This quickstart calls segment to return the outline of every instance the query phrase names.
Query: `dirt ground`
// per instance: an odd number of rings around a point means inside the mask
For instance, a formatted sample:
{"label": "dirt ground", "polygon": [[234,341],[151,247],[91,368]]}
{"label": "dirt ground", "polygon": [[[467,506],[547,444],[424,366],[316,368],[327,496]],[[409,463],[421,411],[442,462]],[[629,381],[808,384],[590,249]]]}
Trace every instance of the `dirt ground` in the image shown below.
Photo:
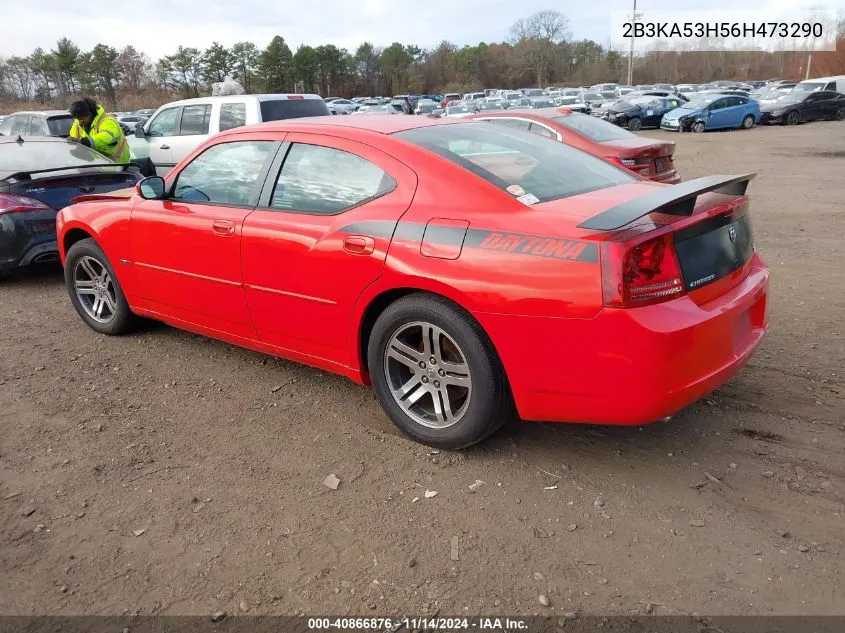
{"label": "dirt ground", "polygon": [[[757,247],[772,268],[770,333],[748,366],[724,387],[667,422],[636,429],[514,423],[480,446],[458,453],[433,451],[399,437],[366,389],[334,376],[162,326],[117,339],[100,336],[84,326],[69,304],[58,270],[30,270],[0,286],[0,614],[209,614],[216,611],[257,614],[536,614],[843,614],[845,559],[845,378],[845,240],[843,123],[815,123],[796,127],[694,135],[646,134],[677,141],[677,165],[685,178],[717,173],[758,172],[750,188]],[[330,472],[341,480],[337,491],[322,485]]]}

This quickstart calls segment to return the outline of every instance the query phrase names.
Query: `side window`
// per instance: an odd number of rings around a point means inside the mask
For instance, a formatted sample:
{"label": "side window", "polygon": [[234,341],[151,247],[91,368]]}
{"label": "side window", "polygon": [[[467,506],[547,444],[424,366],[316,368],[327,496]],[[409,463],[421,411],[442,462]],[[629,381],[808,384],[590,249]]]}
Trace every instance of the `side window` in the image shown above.
{"label": "side window", "polygon": [[180,172],[174,185],[172,197],[186,202],[210,202],[242,207],[251,206],[255,204],[253,195],[256,191],[256,183],[265,161],[275,146],[274,141],[239,141],[213,145],[198,156]]}
{"label": "side window", "polygon": [[30,117],[27,115],[18,115],[14,117],[15,120],[10,132],[10,135],[22,135],[26,134],[29,122]]}
{"label": "side window", "polygon": [[825,86],[824,90],[829,91],[835,91],[836,89],[836,82],[830,82]]}
{"label": "side window", "polygon": [[30,128],[28,134],[35,136],[49,136],[50,132],[45,118],[38,116],[32,116],[30,120]]}
{"label": "side window", "polygon": [[165,136],[172,136],[176,135],[177,123],[177,116],[179,108],[175,107],[161,111],[152,121],[148,130],[148,135],[156,137]]}
{"label": "side window", "polygon": [[0,135],[9,135],[10,133],[16,117],[12,116],[8,116],[0,125]]}
{"label": "side window", "polygon": [[727,99],[722,99],[714,102],[709,106],[709,110],[714,111],[719,110],[727,107]]}
{"label": "side window", "polygon": [[489,119],[491,123],[525,131],[528,131],[530,126],[530,122],[523,120],[500,117],[497,117]]}
{"label": "side window", "polygon": [[240,127],[246,125],[246,105],[243,103],[225,103],[221,105],[219,129],[221,132],[227,130]]}
{"label": "side window", "polygon": [[538,135],[556,140],[557,136],[554,132],[545,126],[535,123],[531,123],[529,130],[531,132]]}
{"label": "side window", "polygon": [[270,207],[279,210],[330,215],[339,213],[392,191],[396,185],[395,181],[379,167],[355,154],[331,148],[305,144],[292,144],[280,172],[274,189]]}
{"label": "side window", "polygon": [[180,136],[202,135],[208,133],[211,106],[206,104],[201,105],[196,105],[184,106],[182,112],[180,131]]}

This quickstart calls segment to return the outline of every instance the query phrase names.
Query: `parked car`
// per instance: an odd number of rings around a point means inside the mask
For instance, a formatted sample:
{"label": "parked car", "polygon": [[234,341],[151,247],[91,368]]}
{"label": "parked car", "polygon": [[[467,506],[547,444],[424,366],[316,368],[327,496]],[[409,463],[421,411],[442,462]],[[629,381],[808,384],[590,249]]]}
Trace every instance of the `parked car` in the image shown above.
{"label": "parked car", "polygon": [[142,176],[135,166],[117,164],[88,147],[65,139],[45,136],[37,137],[3,136],[0,140],[0,274],[31,264],[58,260],[58,250],[56,238],[56,214],[76,196],[108,192],[133,186]]}
{"label": "parked car", "polygon": [[387,104],[379,104],[363,105],[356,111],[351,114],[355,115],[393,114],[391,115],[401,114],[405,114],[403,106],[399,103],[391,103]]}
{"label": "parked car", "polygon": [[585,103],[591,108],[598,108],[607,102],[616,101],[616,98],[610,99],[605,98],[602,94],[594,91],[589,90],[579,92],[578,96],[581,102]]}
{"label": "parked car", "polygon": [[329,107],[317,94],[265,94],[205,97],[175,101],[161,106],[145,124],[135,130],[135,135],[128,137],[132,160],[140,164],[145,175],[165,175],[180,161],[211,135],[234,128],[269,121],[291,118],[330,115]]}
{"label": "parked car", "polygon": [[340,98],[336,98],[327,103],[329,111],[338,115],[347,115],[357,110],[359,106],[354,102],[352,100]]}
{"label": "parked car", "polygon": [[552,108],[556,105],[553,98],[546,96],[542,96],[540,97],[533,97],[529,98],[529,107],[534,109],[543,108]]}
{"label": "parked car", "polygon": [[632,131],[636,131],[645,128],[655,128],[660,127],[660,123],[664,114],[680,106],[682,102],[678,99],[673,97],[641,96],[628,100],[620,101],[610,106],[603,116],[608,121]]}
{"label": "parked car", "polygon": [[749,129],[760,121],[760,108],[758,103],[748,96],[740,95],[711,94],[698,96],[676,109],[666,113],[659,126],[664,130],[702,132],[708,130],[734,128]]}
{"label": "parked car", "polygon": [[149,117],[135,114],[124,114],[116,117],[116,118],[125,136],[134,135],[136,127],[140,124],[142,125],[147,121]]}
{"label": "parked car", "polygon": [[590,114],[591,110],[588,105],[580,101],[578,97],[566,96],[561,96],[554,99],[554,105],[558,107],[562,107],[574,112],[577,112],[586,114]]}
{"label": "parked car", "polygon": [[436,101],[432,99],[420,99],[417,104],[417,106],[414,113],[419,115],[424,114],[429,114],[436,109],[440,108],[440,104]]}
{"label": "parked car", "polygon": [[811,79],[799,82],[794,86],[794,90],[798,92],[810,92],[824,90],[845,93],[845,75],[825,77]]}
{"label": "parked car", "polygon": [[839,120],[845,120],[845,94],[832,91],[821,90],[814,92],[795,91],[779,96],[775,99],[760,101],[761,116],[760,123],[779,123],[793,125],[803,122],[826,119]]}
{"label": "parked car", "polygon": [[458,101],[462,100],[462,95],[458,93],[446,93],[443,97],[440,103],[444,107],[453,101]]}
{"label": "parked car", "polygon": [[0,125],[0,136],[45,136],[68,137],[74,119],[67,111],[59,110],[49,111],[26,111],[16,112],[8,116]]}
{"label": "parked car", "polygon": [[369,384],[391,421],[410,438],[441,448],[461,448],[484,439],[517,414],[525,420],[637,425],[670,416],[724,383],[745,364],[766,332],[768,269],[753,247],[745,191],[751,176],[710,176],[671,186],[657,185],[568,145],[484,122],[395,116],[378,118],[306,119],[257,126],[250,135],[230,130],[208,140],[166,178],[147,178],[130,199],[92,201],[63,208],[56,222],[69,299],[85,325],[111,336],[129,330],[137,314],[255,350],[305,363]]}
{"label": "parked car", "polygon": [[486,98],[487,95],[483,92],[474,92],[472,93],[467,93],[463,96],[462,101],[471,101],[487,99]]}
{"label": "parked car", "polygon": [[152,116],[155,112],[157,110],[153,109],[139,109],[132,113],[133,114],[142,116],[146,116],[148,118]]}
{"label": "parked car", "polygon": [[674,166],[674,143],[670,141],[659,141],[638,136],[601,119],[559,108],[532,110],[515,110],[504,112],[480,113],[471,118],[529,132],[557,140],[614,163],[650,180],[671,184],[679,182],[680,178]]}
{"label": "parked car", "polygon": [[444,110],[440,117],[445,118],[465,118],[477,112],[477,106],[478,105],[471,101],[469,102],[457,102],[459,103],[452,102],[444,108]]}
{"label": "parked car", "polygon": [[531,98],[537,97],[541,97],[546,96],[546,92],[542,89],[536,88],[528,88],[522,90],[523,96]]}
{"label": "parked car", "polygon": [[476,111],[481,112],[490,112],[506,110],[509,106],[509,102],[502,99],[496,100],[492,100],[488,99],[477,103],[476,107]]}

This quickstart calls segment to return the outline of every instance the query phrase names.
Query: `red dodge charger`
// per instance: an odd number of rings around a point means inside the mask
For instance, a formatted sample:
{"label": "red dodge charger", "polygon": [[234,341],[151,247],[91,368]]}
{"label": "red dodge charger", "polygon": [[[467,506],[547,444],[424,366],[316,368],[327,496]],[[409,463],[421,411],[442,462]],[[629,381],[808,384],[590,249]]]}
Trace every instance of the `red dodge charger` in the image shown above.
{"label": "red dodge charger", "polygon": [[371,385],[391,420],[409,437],[434,446],[460,448],[483,439],[516,413],[525,420],[637,425],[668,417],[728,380],[747,360],[765,333],[768,269],[754,249],[745,193],[751,175],[706,177],[671,186],[654,183],[563,143],[523,131],[476,121],[374,116],[300,119],[235,129],[210,138],[163,179],[150,177],[122,195],[85,196],[58,214],[59,243],[70,299],[82,319],[98,333],[121,334],[141,315],[261,352],[306,363]]}

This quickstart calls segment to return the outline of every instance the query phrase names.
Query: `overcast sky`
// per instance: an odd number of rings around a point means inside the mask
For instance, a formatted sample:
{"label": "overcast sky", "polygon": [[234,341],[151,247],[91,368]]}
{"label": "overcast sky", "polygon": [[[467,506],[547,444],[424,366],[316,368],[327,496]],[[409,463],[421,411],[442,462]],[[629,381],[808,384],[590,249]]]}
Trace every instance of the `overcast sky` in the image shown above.
{"label": "overcast sky", "polygon": [[[577,39],[590,38],[607,46],[610,34],[610,10],[628,10],[633,2],[626,0],[571,1],[527,0],[132,0],[125,2],[91,2],[88,11],[85,3],[72,0],[3,0],[0,15],[3,24],[0,57],[29,54],[35,47],[52,48],[59,37],[68,36],[86,51],[100,41],[119,48],[130,43],[154,59],[171,53],[180,45],[204,48],[215,40],[227,45],[248,39],[263,48],[275,34],[283,35],[293,51],[301,43],[316,45],[332,43],[353,51],[364,40],[383,46],[396,41],[430,48],[445,38],[459,45],[501,41],[507,38],[513,21],[542,9],[553,8],[569,16],[571,35]],[[728,0],[687,0],[681,7],[676,0],[639,0],[637,8],[659,10],[704,8],[713,9],[734,4]],[[845,0],[770,0],[752,7],[761,10],[777,5],[788,6],[822,4],[828,7],[845,7]],[[725,19],[730,19],[730,9],[724,9]]]}

